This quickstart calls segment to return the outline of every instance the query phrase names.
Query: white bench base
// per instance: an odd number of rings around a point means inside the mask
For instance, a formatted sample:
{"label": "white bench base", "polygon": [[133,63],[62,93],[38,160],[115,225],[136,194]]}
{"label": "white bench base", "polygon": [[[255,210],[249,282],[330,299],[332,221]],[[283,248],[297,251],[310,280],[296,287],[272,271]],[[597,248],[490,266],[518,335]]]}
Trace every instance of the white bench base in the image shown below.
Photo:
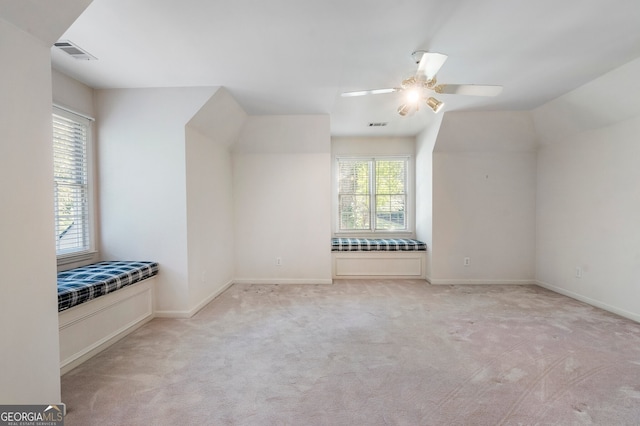
{"label": "white bench base", "polygon": [[369,252],[332,252],[332,275],[333,279],[381,278],[394,279],[425,279],[426,275],[426,251],[371,251]]}
{"label": "white bench base", "polygon": [[106,295],[91,300],[66,310],[59,313],[60,369],[60,375],[64,374],[111,345],[152,319],[154,315],[154,291],[155,277],[151,277]]}

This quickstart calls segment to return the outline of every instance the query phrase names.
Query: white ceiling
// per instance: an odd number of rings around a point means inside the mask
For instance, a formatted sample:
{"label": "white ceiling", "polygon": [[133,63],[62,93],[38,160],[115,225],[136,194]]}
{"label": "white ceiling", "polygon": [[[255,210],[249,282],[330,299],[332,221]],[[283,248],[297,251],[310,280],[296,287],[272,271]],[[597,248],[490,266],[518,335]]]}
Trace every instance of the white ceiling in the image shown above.
{"label": "white ceiling", "polygon": [[[340,92],[396,86],[416,70],[410,54],[418,48],[447,54],[449,58],[437,76],[440,83],[467,83],[504,85],[503,93],[494,99],[440,94],[446,105],[444,110],[527,110],[540,105],[640,56],[640,1],[634,0],[233,0],[94,0],[63,36],[99,59],[95,61],[78,61],[52,48],[53,67],[95,88],[127,88],[193,86],[225,86],[249,114],[330,114],[332,135],[414,135],[431,122],[433,114],[425,108],[412,117],[401,118],[396,112],[401,95],[397,93],[356,98],[340,98]],[[389,122],[387,127],[368,128],[368,122]]]}
{"label": "white ceiling", "polygon": [[87,7],[91,0],[59,0],[54,2],[39,0],[0,0],[0,19],[8,22],[48,44],[53,44],[61,33],[63,33],[74,21],[83,10]]}

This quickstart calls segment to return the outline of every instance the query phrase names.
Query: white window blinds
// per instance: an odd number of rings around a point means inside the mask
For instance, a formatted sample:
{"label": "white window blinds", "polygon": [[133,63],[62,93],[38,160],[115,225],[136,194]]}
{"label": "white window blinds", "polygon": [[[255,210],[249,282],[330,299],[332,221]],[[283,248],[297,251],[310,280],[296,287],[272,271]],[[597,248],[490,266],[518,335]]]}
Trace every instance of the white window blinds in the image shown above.
{"label": "white window blinds", "polygon": [[393,230],[407,230],[406,203],[407,190],[406,192],[407,160],[375,160],[375,167],[376,189],[375,199],[376,213],[376,229]]}
{"label": "white window blinds", "polygon": [[55,200],[55,231],[56,251],[58,256],[70,255],[91,251],[91,246],[89,195],[89,180],[87,147],[90,135],[90,121],[82,117],[66,113],[62,110],[54,109],[53,120],[53,137]]}
{"label": "white window blinds", "polygon": [[371,173],[369,160],[345,159],[338,160],[339,186],[339,219],[340,229],[347,230],[371,230],[370,205],[371,192],[370,177]]}
{"label": "white window blinds", "polygon": [[389,231],[408,230],[406,213],[407,199],[407,158],[374,158],[368,159],[346,158],[338,158],[338,222],[340,231]]}

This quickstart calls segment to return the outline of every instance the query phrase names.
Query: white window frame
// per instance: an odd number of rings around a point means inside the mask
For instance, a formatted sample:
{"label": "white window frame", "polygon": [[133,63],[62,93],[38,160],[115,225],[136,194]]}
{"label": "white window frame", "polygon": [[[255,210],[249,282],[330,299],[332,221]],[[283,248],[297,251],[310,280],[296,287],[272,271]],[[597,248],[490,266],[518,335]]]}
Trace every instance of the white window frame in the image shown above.
{"label": "white window frame", "polygon": [[[415,220],[414,216],[415,204],[414,179],[415,179],[414,162],[415,161],[412,155],[336,155],[333,159],[333,176],[334,180],[333,191],[333,198],[334,212],[333,216],[334,228],[334,236],[355,237],[371,237],[392,238],[396,237],[401,238],[413,237],[415,234]],[[345,230],[340,228],[339,185],[339,169],[338,165],[341,160],[361,160],[365,161],[388,160],[405,160],[405,193],[406,191],[405,217],[406,229],[375,229],[375,209],[372,208],[370,214],[370,230]],[[370,179],[371,190],[370,193],[370,205],[375,207],[375,193],[374,188],[375,170]]]}
{"label": "white window frame", "polygon": [[[93,123],[95,119],[59,105],[54,104],[52,114],[52,126],[54,115],[74,122],[86,127],[86,145],[85,160],[87,172],[86,177],[87,208],[88,226],[87,232],[88,242],[85,248],[78,250],[59,252],[56,240],[56,255],[58,265],[80,262],[91,259],[97,253],[96,246],[95,200],[94,175]],[[57,190],[54,189],[54,215],[55,217],[54,228],[57,228],[57,222],[58,213],[56,207]],[[55,229],[54,239],[59,238],[57,229]],[[53,127],[52,129],[52,144],[53,142]]]}

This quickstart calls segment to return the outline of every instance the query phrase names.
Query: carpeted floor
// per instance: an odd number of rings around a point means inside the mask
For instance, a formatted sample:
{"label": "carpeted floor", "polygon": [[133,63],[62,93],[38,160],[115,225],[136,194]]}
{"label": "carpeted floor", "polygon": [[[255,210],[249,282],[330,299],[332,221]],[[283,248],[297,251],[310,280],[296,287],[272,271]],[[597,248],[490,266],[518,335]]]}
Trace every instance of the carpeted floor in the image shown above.
{"label": "carpeted floor", "polygon": [[422,281],[338,281],[332,285],[234,285],[190,320],[157,319],[62,377],[62,396],[68,410],[66,425],[537,425],[640,425],[640,324],[534,286],[431,286]]}

